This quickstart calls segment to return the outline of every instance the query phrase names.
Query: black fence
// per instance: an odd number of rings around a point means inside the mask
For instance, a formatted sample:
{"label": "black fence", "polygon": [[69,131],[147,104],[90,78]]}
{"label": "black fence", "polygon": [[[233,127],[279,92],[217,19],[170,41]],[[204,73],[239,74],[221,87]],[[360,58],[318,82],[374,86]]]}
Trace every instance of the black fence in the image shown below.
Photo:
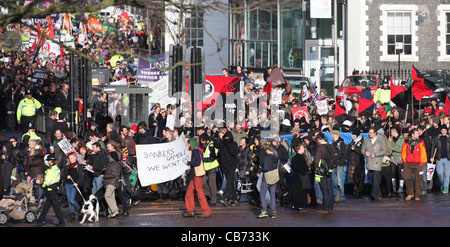
{"label": "black fence", "polygon": [[[366,71],[361,71],[354,69],[352,73],[355,74],[373,74],[378,75],[380,81],[387,77],[392,76],[393,83],[399,84],[403,81],[408,81],[411,77],[412,72],[412,68],[407,69],[373,69]],[[431,69],[415,68],[422,74],[426,74],[431,76],[435,76],[442,77],[444,82],[450,81],[450,69]]]}

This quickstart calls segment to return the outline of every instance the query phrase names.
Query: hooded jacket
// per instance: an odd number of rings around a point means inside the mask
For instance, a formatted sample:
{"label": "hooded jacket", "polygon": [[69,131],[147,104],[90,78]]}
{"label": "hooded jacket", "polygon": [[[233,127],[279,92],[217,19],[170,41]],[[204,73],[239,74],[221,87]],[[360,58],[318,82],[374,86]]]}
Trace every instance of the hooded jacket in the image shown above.
{"label": "hooded jacket", "polygon": [[231,132],[227,131],[224,135],[220,144],[220,165],[226,167],[224,168],[236,169],[238,161],[237,155],[238,151],[238,146],[236,142],[235,143]]}

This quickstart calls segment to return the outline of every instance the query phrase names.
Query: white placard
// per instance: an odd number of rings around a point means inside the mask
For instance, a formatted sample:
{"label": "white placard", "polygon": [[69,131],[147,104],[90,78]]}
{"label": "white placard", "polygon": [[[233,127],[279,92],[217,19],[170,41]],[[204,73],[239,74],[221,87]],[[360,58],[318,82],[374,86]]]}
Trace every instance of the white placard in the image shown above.
{"label": "white placard", "polygon": [[136,153],[138,172],[141,185],[145,187],[153,184],[157,184],[173,180],[180,176],[189,168],[184,162],[190,160],[188,147],[184,138],[184,134],[174,141],[166,143],[150,144],[144,144],[136,145]]}

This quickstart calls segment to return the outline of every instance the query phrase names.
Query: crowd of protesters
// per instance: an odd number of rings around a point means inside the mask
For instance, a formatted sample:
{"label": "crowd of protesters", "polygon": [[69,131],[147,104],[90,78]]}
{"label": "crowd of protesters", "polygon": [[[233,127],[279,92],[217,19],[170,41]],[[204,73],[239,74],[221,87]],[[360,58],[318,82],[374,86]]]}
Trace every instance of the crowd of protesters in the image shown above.
{"label": "crowd of protesters", "polygon": [[[272,83],[272,88],[283,90],[282,103],[275,108],[269,104],[262,111],[251,104],[266,91],[269,77],[273,70],[283,70],[274,66],[263,75],[253,78],[253,71],[244,72],[240,66],[233,74],[223,69],[224,77],[230,74],[241,76],[245,85],[245,108],[237,111],[234,119],[211,119],[198,115],[198,126],[193,125],[189,106],[164,105],[154,104],[148,118],[131,127],[122,123],[119,115],[112,119],[108,111],[107,95],[93,92],[86,105],[91,119],[87,136],[78,136],[71,132],[65,113],[51,110],[46,120],[46,135],[42,138],[27,133],[35,132],[36,122],[32,120],[21,126],[25,135],[2,141],[1,172],[1,196],[11,195],[19,182],[30,180],[35,182],[35,196],[38,201],[45,196],[41,183],[47,167],[44,156],[50,153],[54,156],[64,182],[63,201],[69,208],[71,220],[75,220],[83,199],[93,194],[101,198],[101,208],[103,215],[113,218],[119,215],[128,215],[129,209],[139,201],[136,156],[136,145],[169,142],[184,135],[198,137],[198,149],[205,168],[201,183],[195,178],[195,188],[203,190],[208,206],[202,199],[203,217],[209,217],[212,212],[206,208],[219,205],[237,207],[243,193],[248,193],[251,204],[262,207],[260,218],[278,216],[275,208],[279,205],[303,212],[316,207],[323,213],[332,212],[334,203],[346,201],[346,194],[352,193],[358,198],[368,190],[373,201],[398,194],[408,200],[418,200],[437,186],[442,193],[448,194],[450,166],[450,140],[448,133],[450,116],[442,112],[442,102],[433,101],[420,112],[421,117],[413,120],[405,118],[405,110],[385,101],[382,94],[389,91],[389,86],[385,85],[373,95],[365,89],[361,96],[347,94],[343,106],[347,114],[342,118],[334,118],[336,103],[322,91],[316,96],[311,89],[306,99],[291,91],[287,81]],[[2,78],[1,103],[0,129],[6,130],[7,111],[16,111],[22,99],[30,95],[45,107],[69,109],[66,89],[70,82],[70,74],[67,57],[59,57],[43,65],[40,61],[28,63],[29,55],[25,50],[9,63],[0,62],[0,74]],[[93,56],[113,57],[108,52],[109,47],[113,48],[115,40],[113,36],[104,41],[102,37],[90,36],[86,45],[76,45],[78,49]],[[175,190],[182,196],[189,184],[189,176],[183,176],[175,180],[157,185],[158,201],[169,202]],[[131,76],[131,69],[123,58],[113,66],[107,59],[98,66],[109,66],[111,80],[119,80]],[[134,39],[132,26],[119,32],[121,47],[135,46],[143,40]],[[374,99],[375,108],[372,115],[358,115],[358,97]],[[56,144],[66,138],[74,148],[74,153],[67,154]],[[33,84],[31,79],[35,69],[46,69],[46,77]],[[316,101],[328,100],[328,113],[319,116]],[[305,106],[308,110],[308,116],[294,118],[292,109]],[[436,163],[436,174],[431,181],[427,179],[427,163]],[[351,142],[347,145],[341,136],[345,133],[352,134]],[[345,185],[345,177],[351,185],[351,192]],[[277,174],[272,182],[274,169]],[[145,34],[136,34],[144,39]],[[191,211],[184,216],[193,216]],[[193,192],[189,190],[189,199]]]}

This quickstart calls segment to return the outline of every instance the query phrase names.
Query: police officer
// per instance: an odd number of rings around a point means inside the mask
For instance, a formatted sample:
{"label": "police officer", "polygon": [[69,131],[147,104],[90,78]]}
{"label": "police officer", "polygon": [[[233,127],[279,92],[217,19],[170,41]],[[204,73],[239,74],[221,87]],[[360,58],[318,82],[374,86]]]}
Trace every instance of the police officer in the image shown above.
{"label": "police officer", "polygon": [[389,106],[390,100],[390,91],[389,80],[387,76],[383,81],[382,87],[376,90],[373,100],[375,104],[378,100],[386,107],[386,112],[388,112],[390,108],[390,104]]}
{"label": "police officer", "polygon": [[24,135],[23,133],[22,140],[24,139],[24,136],[28,135],[30,136],[29,140],[41,140],[41,137],[38,136],[35,131],[35,125],[34,121],[32,121],[28,123],[28,130]]}
{"label": "police officer", "polygon": [[21,127],[22,133],[23,133],[27,132],[28,128],[30,122],[36,120],[36,115],[37,109],[41,108],[41,104],[38,100],[33,97],[31,92],[28,88],[25,93],[25,98],[22,99],[19,103],[17,110],[17,118],[18,124],[22,126]]}
{"label": "police officer", "polygon": [[49,154],[46,159],[50,167],[45,171],[45,177],[42,186],[46,191],[46,197],[47,199],[41,213],[36,222],[38,226],[42,226],[46,216],[51,206],[55,213],[55,214],[59,221],[55,226],[65,226],[65,221],[62,215],[61,207],[58,201],[57,194],[59,187],[60,180],[61,176],[61,172],[56,162],[55,163],[56,159],[53,154]]}
{"label": "police officer", "polygon": [[202,180],[202,186],[205,192],[205,195],[209,197],[211,206],[216,206],[217,198],[217,189],[216,178],[219,167],[218,156],[218,149],[214,147],[214,142],[210,140],[208,134],[204,133],[200,136],[200,141],[205,147],[203,154],[203,158],[204,166],[206,173]]}

